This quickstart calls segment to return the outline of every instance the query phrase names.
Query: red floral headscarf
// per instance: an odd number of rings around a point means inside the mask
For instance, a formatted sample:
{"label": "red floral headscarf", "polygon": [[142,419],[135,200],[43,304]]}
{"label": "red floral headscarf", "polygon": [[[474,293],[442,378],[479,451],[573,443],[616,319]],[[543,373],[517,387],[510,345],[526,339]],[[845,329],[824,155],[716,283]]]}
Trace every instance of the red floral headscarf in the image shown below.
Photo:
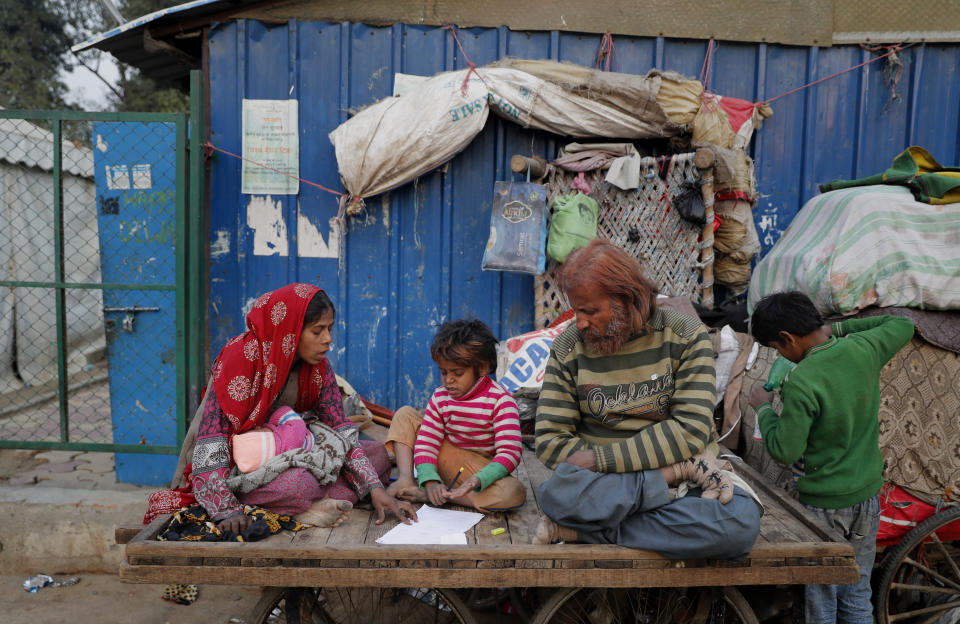
{"label": "red floral headscarf", "polygon": [[[243,432],[258,426],[267,420],[270,409],[283,387],[295,358],[307,307],[313,296],[321,290],[313,285],[297,283],[261,295],[254,303],[246,322],[248,331],[231,339],[220,352],[213,367],[213,387],[217,398],[230,423],[231,434]],[[302,412],[313,406],[318,399],[327,363],[325,358],[317,365],[300,362],[298,393],[295,409]]]}

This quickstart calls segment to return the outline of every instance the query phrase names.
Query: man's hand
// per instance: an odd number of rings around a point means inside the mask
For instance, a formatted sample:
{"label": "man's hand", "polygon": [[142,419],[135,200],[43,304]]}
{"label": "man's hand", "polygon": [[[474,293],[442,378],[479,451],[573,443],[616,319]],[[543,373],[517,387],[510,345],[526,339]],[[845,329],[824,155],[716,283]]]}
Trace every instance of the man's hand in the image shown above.
{"label": "man's hand", "polygon": [[370,493],[372,503],[377,515],[376,526],[381,524],[385,521],[387,509],[392,511],[397,518],[405,524],[411,524],[411,520],[418,521],[416,513],[413,507],[409,502],[403,501],[399,501],[394,497],[386,493],[385,489],[381,488],[374,488]]}
{"label": "man's hand", "polygon": [[773,398],[773,392],[765,390],[761,384],[755,384],[751,390],[749,401],[750,405],[755,409],[760,405],[767,402],[772,402]]}
{"label": "man's hand", "polygon": [[253,520],[251,517],[246,515],[241,511],[225,518],[217,523],[217,528],[221,531],[231,531],[236,534],[239,535],[252,524]]}
{"label": "man's hand", "polygon": [[571,453],[566,459],[565,462],[592,471],[596,471],[597,466],[595,453],[591,450],[582,450]]}

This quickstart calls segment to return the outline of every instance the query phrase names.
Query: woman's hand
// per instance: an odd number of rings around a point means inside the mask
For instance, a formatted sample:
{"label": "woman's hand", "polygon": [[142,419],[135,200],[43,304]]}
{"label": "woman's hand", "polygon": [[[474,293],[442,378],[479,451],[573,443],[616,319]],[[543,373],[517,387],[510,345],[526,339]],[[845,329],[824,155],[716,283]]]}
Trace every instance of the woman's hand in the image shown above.
{"label": "woman's hand", "polygon": [[460,498],[468,494],[475,489],[480,487],[481,483],[479,478],[475,475],[469,478],[460,486],[453,490],[449,491],[448,500]]}
{"label": "woman's hand", "polygon": [[236,534],[239,535],[252,524],[253,519],[242,512],[236,512],[236,513],[222,520],[217,523],[217,528],[222,531],[231,531]]}
{"label": "woman's hand", "polygon": [[596,471],[596,454],[591,450],[581,450],[570,454],[565,461],[579,467],[587,470]]}
{"label": "woman's hand", "polygon": [[437,481],[428,481],[425,486],[425,488],[428,499],[433,506],[442,506],[450,497],[450,491],[441,483]]}
{"label": "woman's hand", "polygon": [[374,488],[370,493],[372,503],[377,514],[376,526],[381,524],[385,521],[387,509],[392,511],[395,516],[405,524],[411,524],[411,519],[417,522],[417,516],[413,507],[409,502],[396,500],[396,498],[386,493],[386,490],[382,488]]}

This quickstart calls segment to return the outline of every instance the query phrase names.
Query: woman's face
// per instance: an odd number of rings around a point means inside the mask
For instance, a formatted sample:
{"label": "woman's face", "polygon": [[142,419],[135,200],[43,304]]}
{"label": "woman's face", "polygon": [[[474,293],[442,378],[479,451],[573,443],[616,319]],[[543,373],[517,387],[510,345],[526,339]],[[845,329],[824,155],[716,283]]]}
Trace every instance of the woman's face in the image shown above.
{"label": "woman's face", "polygon": [[300,337],[297,349],[297,357],[310,365],[318,364],[323,360],[329,350],[332,343],[332,332],[335,319],[333,311],[328,308],[317,321],[304,327]]}

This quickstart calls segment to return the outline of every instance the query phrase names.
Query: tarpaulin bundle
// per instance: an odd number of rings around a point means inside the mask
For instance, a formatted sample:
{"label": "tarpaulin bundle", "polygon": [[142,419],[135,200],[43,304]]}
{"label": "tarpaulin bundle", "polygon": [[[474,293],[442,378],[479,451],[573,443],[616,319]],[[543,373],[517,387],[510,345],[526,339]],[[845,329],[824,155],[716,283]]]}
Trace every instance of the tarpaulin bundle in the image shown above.
{"label": "tarpaulin bundle", "polygon": [[672,122],[657,101],[661,78],[655,71],[646,76],[601,71],[552,61],[508,61],[492,66],[443,73],[421,81],[405,95],[388,97],[365,108],[329,134],[335,149],[340,175],[351,197],[367,197],[391,190],[442,165],[467,146],[482,129],[490,111],[521,125],[565,136],[637,139],[667,137],[682,133],[685,128]]}

